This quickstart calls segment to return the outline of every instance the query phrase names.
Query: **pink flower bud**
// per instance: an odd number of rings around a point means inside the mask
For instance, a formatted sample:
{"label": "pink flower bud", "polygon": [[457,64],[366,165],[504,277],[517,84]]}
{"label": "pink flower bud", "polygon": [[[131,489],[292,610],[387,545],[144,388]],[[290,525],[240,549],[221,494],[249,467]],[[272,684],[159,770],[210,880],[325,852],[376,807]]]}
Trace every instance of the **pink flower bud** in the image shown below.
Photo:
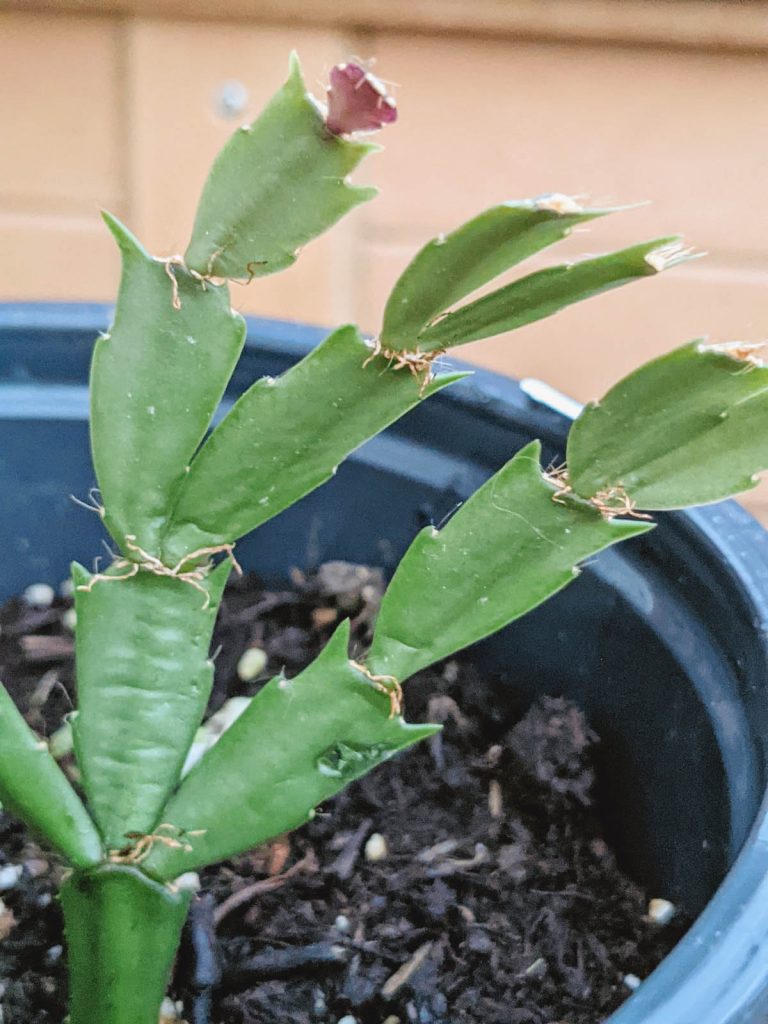
{"label": "pink flower bud", "polygon": [[326,122],[329,131],[336,135],[374,131],[396,120],[397,112],[394,100],[388,95],[384,86],[379,80],[357,64],[345,63],[333,67],[330,73],[330,84],[327,91],[328,112]]}

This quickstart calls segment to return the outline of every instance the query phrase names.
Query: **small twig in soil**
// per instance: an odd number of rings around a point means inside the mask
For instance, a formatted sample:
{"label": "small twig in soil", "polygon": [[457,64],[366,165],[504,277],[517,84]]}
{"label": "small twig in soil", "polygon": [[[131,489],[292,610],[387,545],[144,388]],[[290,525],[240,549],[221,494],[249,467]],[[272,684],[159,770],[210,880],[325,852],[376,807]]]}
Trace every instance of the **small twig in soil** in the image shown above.
{"label": "small twig in soil", "polygon": [[323,969],[338,969],[344,966],[351,956],[351,951],[342,946],[325,943],[317,943],[304,946],[279,949],[269,948],[225,971],[223,986],[227,992],[241,991],[260,981],[284,977],[298,973],[310,973]]}
{"label": "small twig in soil", "polygon": [[390,999],[403,987],[425,962],[432,948],[432,942],[427,942],[418,948],[411,958],[386,980],[381,989],[382,998]]}
{"label": "small twig in soil", "polygon": [[191,1013],[191,1020],[190,1024],[211,1024],[212,1004],[212,991],[209,989],[202,992],[195,993],[192,1000]]}
{"label": "small twig in soil", "polygon": [[472,870],[486,863],[490,858],[489,851],[483,843],[477,842],[475,846],[474,856],[470,858],[460,858],[446,859],[427,870],[427,876],[432,877],[447,877],[454,874]]}
{"label": "small twig in soil", "polygon": [[260,880],[250,884],[232,894],[216,908],[213,917],[214,924],[217,928],[230,913],[260,896],[273,891],[281,887],[293,877],[304,871],[311,871],[316,869],[316,862],[313,854],[309,853],[282,874]]}
{"label": "small twig in soil", "polygon": [[27,662],[32,663],[67,659],[74,655],[74,640],[70,637],[46,635],[34,635],[21,636],[20,645],[26,657]]}
{"label": "small twig in soil", "polygon": [[3,629],[5,636],[12,637],[31,633],[45,627],[56,624],[60,621],[61,613],[61,608],[47,608],[43,609],[25,609],[19,616],[18,621],[4,624]]}
{"label": "small twig in soil", "polygon": [[497,779],[492,779],[489,784],[488,799],[488,806],[491,817],[498,820],[503,817],[503,797],[501,787]]}
{"label": "small twig in soil", "polygon": [[441,774],[444,770],[446,765],[443,746],[443,736],[442,732],[438,732],[429,738],[428,743],[429,752],[437,772]]}
{"label": "small twig in soil", "polygon": [[71,700],[64,686],[59,679],[59,669],[49,669],[42,676],[30,696],[28,701],[30,709],[40,710],[46,705],[54,688],[58,687],[63,694],[70,707],[72,706]]}
{"label": "small twig in soil", "polygon": [[572,890],[545,890],[532,888],[527,891],[533,894],[542,896],[553,897],[579,898],[594,902],[595,897],[591,894]]}
{"label": "small twig in soil", "polygon": [[185,929],[185,939],[179,966],[183,973],[182,985],[189,993],[191,1001],[191,1024],[210,1024],[213,992],[221,981],[221,969],[215,931],[214,918],[215,901],[211,893],[204,893],[192,901]]}
{"label": "small twig in soil", "polygon": [[284,836],[282,836],[272,842],[269,848],[269,855],[267,867],[268,876],[277,876],[282,873],[289,858],[291,853],[291,845],[289,840]]}
{"label": "small twig in soil", "polygon": [[188,919],[188,925],[190,942],[194,955],[194,962],[191,982],[195,989],[200,990],[213,987],[220,981],[221,973],[216,942],[214,917],[215,903],[212,893],[203,893],[192,902]]}
{"label": "small twig in soil", "polygon": [[249,624],[279,607],[298,604],[301,600],[300,595],[290,592],[278,592],[271,594],[267,594],[264,598],[234,614],[228,615],[226,619],[226,625]]}
{"label": "small twig in soil", "polygon": [[350,837],[340,853],[328,868],[329,873],[334,874],[340,881],[347,881],[352,875],[363,844],[373,825],[372,819],[365,818]]}
{"label": "small twig in soil", "polygon": [[452,720],[460,731],[466,731],[470,725],[469,721],[463,713],[454,699],[444,694],[440,694],[429,698],[427,712],[427,719],[434,722],[445,723]]}
{"label": "small twig in soil", "polygon": [[416,856],[417,861],[424,864],[431,864],[443,860],[448,857],[457,849],[460,844],[459,840],[455,839],[446,839],[432,846],[421,850]]}
{"label": "small twig in soil", "polygon": [[[427,711],[427,720],[439,723],[446,723],[451,719],[460,731],[465,731],[468,727],[468,720],[462,713],[457,703],[449,696],[441,694],[429,699]],[[442,774],[446,766],[444,751],[444,740],[442,732],[438,732],[428,740],[430,754],[438,772]]]}

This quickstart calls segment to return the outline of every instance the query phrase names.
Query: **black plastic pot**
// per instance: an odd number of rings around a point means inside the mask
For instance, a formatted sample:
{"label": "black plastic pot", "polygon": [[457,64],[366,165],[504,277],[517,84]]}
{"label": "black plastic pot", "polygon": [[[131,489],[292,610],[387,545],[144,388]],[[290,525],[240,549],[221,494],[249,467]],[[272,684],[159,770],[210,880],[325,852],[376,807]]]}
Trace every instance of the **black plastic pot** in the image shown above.
{"label": "black plastic pot", "polygon": [[[768,535],[741,508],[730,502],[694,512],[664,516],[653,534],[602,554],[557,598],[476,649],[476,660],[509,681],[496,700],[527,700],[536,692],[566,694],[583,706],[602,739],[602,797],[613,839],[627,867],[654,893],[701,914],[685,938],[610,1021],[619,1024],[758,1024],[768,1012],[768,807],[763,798],[768,777]],[[513,382],[479,370],[474,377],[429,400],[343,465],[334,480],[237,546],[240,561],[270,579],[334,557],[392,567],[418,528],[440,520],[526,441],[539,436],[554,457],[565,436],[568,420]],[[66,577],[72,557],[91,563],[104,538],[99,519],[71,502],[69,495],[85,496],[94,482],[87,441],[87,368],[93,336],[109,322],[109,309],[98,306],[0,306],[0,549],[4,553],[0,600],[39,580],[56,584]],[[324,336],[321,330],[276,322],[252,321],[248,346],[232,382],[231,398],[258,376],[281,372]]]}

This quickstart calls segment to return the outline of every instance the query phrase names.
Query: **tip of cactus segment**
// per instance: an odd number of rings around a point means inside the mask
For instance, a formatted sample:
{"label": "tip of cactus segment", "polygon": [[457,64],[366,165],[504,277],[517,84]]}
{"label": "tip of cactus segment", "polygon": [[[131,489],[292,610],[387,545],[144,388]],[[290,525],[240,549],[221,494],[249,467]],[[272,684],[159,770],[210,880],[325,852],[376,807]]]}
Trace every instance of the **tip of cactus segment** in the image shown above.
{"label": "tip of cactus segment", "polygon": [[151,258],[144,247],[135,235],[116,217],[107,210],[101,209],[101,218],[124,254],[137,254],[148,259]]}
{"label": "tip of cactus segment", "polygon": [[553,213],[559,216],[578,216],[583,214],[595,216],[599,216],[614,213],[631,211],[649,205],[649,200],[617,205],[591,205],[587,200],[587,196],[574,196],[558,192],[544,193],[530,201],[534,209]]}
{"label": "tip of cactus segment", "polygon": [[327,90],[327,109],[326,126],[331,133],[337,135],[375,131],[397,120],[397,110],[394,99],[388,95],[386,88],[382,82],[358,64],[344,63],[331,68],[330,83]]}
{"label": "tip of cactus segment", "polygon": [[577,202],[575,198],[562,193],[555,192],[539,196],[534,201],[534,205],[537,210],[553,212],[559,215],[574,214],[578,214],[584,212],[584,208]]}
{"label": "tip of cactus segment", "polygon": [[697,346],[697,351],[701,353],[712,353],[729,357],[737,362],[742,363],[748,368],[768,368],[768,339],[762,339],[757,341],[733,341],[718,343],[712,343],[700,342]]}
{"label": "tip of cactus segment", "polygon": [[673,241],[653,250],[646,254],[644,258],[646,263],[654,272],[659,273],[679,264],[693,259],[697,259],[707,255],[706,252],[695,252],[694,247],[685,247],[681,241]]}

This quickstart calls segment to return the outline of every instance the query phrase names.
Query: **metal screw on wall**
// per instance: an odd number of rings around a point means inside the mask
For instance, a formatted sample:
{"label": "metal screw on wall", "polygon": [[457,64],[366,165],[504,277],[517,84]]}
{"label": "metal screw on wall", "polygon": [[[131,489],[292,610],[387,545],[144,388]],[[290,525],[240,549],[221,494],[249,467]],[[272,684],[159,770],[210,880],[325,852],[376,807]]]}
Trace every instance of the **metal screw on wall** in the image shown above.
{"label": "metal screw on wall", "polygon": [[247,108],[249,100],[249,91],[241,81],[232,80],[224,83],[218,90],[215,96],[214,105],[217,115],[227,119],[233,119],[239,117]]}

